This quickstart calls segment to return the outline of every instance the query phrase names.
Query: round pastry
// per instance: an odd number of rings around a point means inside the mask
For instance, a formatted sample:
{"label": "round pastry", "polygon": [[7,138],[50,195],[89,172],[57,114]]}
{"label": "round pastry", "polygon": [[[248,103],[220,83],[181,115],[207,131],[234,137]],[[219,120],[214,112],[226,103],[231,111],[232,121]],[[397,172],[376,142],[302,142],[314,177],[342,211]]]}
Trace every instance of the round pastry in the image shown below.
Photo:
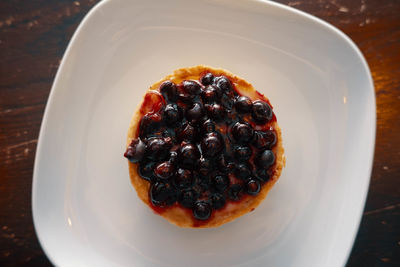
{"label": "round pastry", "polygon": [[129,161],[129,170],[131,182],[141,200],[156,212],[170,222],[181,227],[206,228],[219,226],[252,211],[260,204],[279,177],[285,162],[281,132],[271,105],[267,98],[255,90],[251,84],[227,71],[200,65],[193,67],[179,69],[150,87],[132,118],[129,128],[125,156]]}

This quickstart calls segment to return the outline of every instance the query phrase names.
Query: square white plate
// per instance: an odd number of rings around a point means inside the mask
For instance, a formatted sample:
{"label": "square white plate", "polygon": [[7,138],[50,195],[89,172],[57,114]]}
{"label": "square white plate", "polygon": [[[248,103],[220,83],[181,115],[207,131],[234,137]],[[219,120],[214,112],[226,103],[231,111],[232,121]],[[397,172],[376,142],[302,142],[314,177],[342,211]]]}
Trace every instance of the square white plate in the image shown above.
{"label": "square white plate", "polygon": [[[97,5],[85,18],[76,32],[65,54],[55,80],[47,106],[40,134],[34,171],[32,207],[35,226],[41,245],[53,263],[60,266],[341,266],[345,264],[358,227],[369,183],[375,136],[375,98],[370,72],[363,57],[351,40],[338,30],[324,22],[304,13],[272,2],[228,0],[167,1],[163,0],[140,1],[106,0]],[[132,114],[148,86],[178,68],[199,64],[224,68],[248,80],[271,100],[283,133],[287,164],[281,177],[266,199],[254,212],[216,229],[182,229],[170,224],[155,214],[139,200],[129,180],[127,162],[123,156],[128,125]]]}

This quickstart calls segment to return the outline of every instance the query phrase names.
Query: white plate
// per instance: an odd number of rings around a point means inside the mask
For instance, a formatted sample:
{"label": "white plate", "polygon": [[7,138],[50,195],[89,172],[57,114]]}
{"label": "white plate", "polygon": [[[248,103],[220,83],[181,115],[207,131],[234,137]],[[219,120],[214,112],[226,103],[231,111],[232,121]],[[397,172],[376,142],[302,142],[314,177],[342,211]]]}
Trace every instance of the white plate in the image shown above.
{"label": "white plate", "polygon": [[[40,134],[33,179],[33,218],[41,245],[53,263],[59,266],[254,266],[341,266],[345,264],[358,227],[369,183],[375,136],[375,101],[372,80],[365,60],[351,40],[338,30],[322,21],[299,11],[272,2],[227,0],[166,1],[162,0],[138,1],[107,0],[100,3],[87,15],[76,32],[65,54],[55,80],[47,106]],[[139,200],[129,180],[127,162],[123,157],[126,134],[131,116],[147,87],[177,68],[201,64],[225,68],[253,83],[256,88],[270,98],[282,129],[288,165],[267,198],[255,211],[217,229],[179,229],[155,214]]]}

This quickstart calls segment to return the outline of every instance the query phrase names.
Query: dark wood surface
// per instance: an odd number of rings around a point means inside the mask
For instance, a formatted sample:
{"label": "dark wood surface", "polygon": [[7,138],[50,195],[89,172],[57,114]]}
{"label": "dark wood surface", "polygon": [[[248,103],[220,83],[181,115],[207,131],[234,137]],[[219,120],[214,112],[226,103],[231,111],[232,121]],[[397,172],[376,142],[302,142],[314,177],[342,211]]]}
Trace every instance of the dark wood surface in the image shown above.
{"label": "dark wood surface", "polygon": [[[2,0],[0,4],[0,181],[0,266],[24,265],[44,266],[51,265],[40,247],[32,224],[31,203],[31,189],[33,165],[40,126],[50,89],[62,56],[74,31],[84,16],[97,1],[41,0]],[[331,23],[347,34],[359,47],[368,61],[374,79],[377,101],[377,132],[374,164],[368,197],[359,231],[347,266],[400,266],[400,0],[279,0],[279,2],[310,13]]]}

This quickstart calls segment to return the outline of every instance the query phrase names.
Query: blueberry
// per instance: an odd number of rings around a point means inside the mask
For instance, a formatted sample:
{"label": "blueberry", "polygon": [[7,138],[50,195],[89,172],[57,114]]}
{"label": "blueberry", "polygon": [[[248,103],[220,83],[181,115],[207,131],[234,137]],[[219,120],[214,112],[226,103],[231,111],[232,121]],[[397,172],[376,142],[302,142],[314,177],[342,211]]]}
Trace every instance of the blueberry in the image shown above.
{"label": "blueberry", "polygon": [[180,101],[186,104],[191,104],[193,101],[195,97],[195,95],[193,95],[186,93],[180,93],[178,98],[179,100]]}
{"label": "blueberry", "polygon": [[214,78],[213,74],[211,73],[206,73],[200,80],[201,83],[205,86],[206,86],[211,84]]}
{"label": "blueberry", "polygon": [[272,109],[269,105],[269,104],[265,102],[260,100],[257,100],[253,102],[252,111],[252,117],[257,124],[264,124],[268,122],[268,121],[272,119]]}
{"label": "blueberry", "polygon": [[183,167],[187,169],[193,169],[195,164],[200,157],[200,153],[197,147],[197,146],[194,145],[190,143],[184,145],[180,148],[179,157],[179,164]]}
{"label": "blueberry", "polygon": [[246,146],[238,146],[234,148],[234,155],[237,160],[241,162],[249,160],[252,154],[252,151],[250,147]]}
{"label": "blueberry", "polygon": [[[166,141],[167,143],[167,140],[174,141],[171,139],[175,138],[175,134],[174,129],[168,128],[166,128],[163,132],[162,130],[161,137],[163,137]],[[172,143],[171,144],[172,146]]]}
{"label": "blueberry", "polygon": [[237,111],[241,113],[247,113],[251,112],[252,108],[252,103],[251,99],[245,96],[238,96],[240,97],[236,98],[234,105]]}
{"label": "blueberry", "polygon": [[186,118],[190,121],[195,122],[199,120],[204,114],[204,110],[202,105],[199,103],[194,103],[191,108],[186,111]]}
{"label": "blueberry", "polygon": [[222,175],[217,175],[213,177],[212,178],[212,182],[214,186],[218,191],[222,192],[226,190],[229,186],[230,182],[228,176]]}
{"label": "blueberry", "polygon": [[214,80],[215,85],[223,91],[221,92],[228,92],[232,91],[232,85],[230,81],[227,77],[223,76],[218,76],[220,77],[216,77]]}
{"label": "blueberry", "polygon": [[226,114],[226,112],[224,108],[221,105],[217,104],[206,104],[205,107],[207,111],[208,116],[216,121],[220,122],[221,121],[225,118]]}
{"label": "blueberry", "polygon": [[234,99],[234,95],[233,92],[228,92],[230,93],[226,93],[222,96],[220,101],[222,106],[223,107],[228,111],[229,111],[233,108],[234,102],[233,97]]}
{"label": "blueberry", "polygon": [[186,123],[181,126],[181,127],[177,129],[177,136],[180,141],[193,141],[196,139],[197,135],[197,129],[190,123],[186,122]]}
{"label": "blueberry", "polygon": [[155,161],[159,161],[163,160],[167,157],[169,153],[170,145],[171,144],[167,143],[165,139],[160,137],[153,137],[148,140],[147,145],[146,154],[148,158]]}
{"label": "blueberry", "polygon": [[151,161],[149,162],[141,162],[139,165],[139,175],[144,179],[148,181],[151,181],[155,179],[154,172],[154,170],[156,166],[156,162]]}
{"label": "blueberry", "polygon": [[258,179],[262,182],[266,182],[269,181],[270,177],[270,176],[267,169],[258,169],[255,175],[257,179]]}
{"label": "blueberry", "polygon": [[223,154],[222,154],[218,157],[217,162],[217,164],[218,170],[225,174],[233,172],[234,168],[235,170],[235,166],[234,164],[229,157]]}
{"label": "blueberry", "polygon": [[194,204],[198,197],[198,195],[196,191],[192,189],[186,189],[182,191],[179,197],[179,203],[184,207],[188,208],[192,208]]}
{"label": "blueberry", "polygon": [[215,87],[216,86],[209,85],[211,86],[208,86],[202,91],[201,96],[204,102],[207,103],[212,103],[216,101],[221,97],[221,93],[220,89]]}
{"label": "blueberry", "polygon": [[198,171],[201,175],[206,176],[208,175],[211,170],[212,166],[211,161],[208,159],[201,157],[198,162]]}
{"label": "blueberry", "polygon": [[143,157],[145,153],[146,147],[145,143],[140,140],[142,139],[138,138],[133,140],[132,141],[126,150],[126,151],[124,154],[125,157],[131,162],[136,163],[142,160]]}
{"label": "blueberry", "polygon": [[203,133],[207,133],[214,132],[215,130],[215,125],[216,127],[215,123],[212,120],[208,119],[204,121],[201,125],[201,129]]}
{"label": "blueberry", "polygon": [[216,210],[220,209],[224,207],[226,203],[226,201],[223,195],[219,193],[215,193],[211,195],[210,198],[212,205],[212,207]]}
{"label": "blueberry", "polygon": [[243,180],[247,180],[251,175],[252,173],[250,165],[246,163],[241,163],[236,166],[235,173],[236,177],[237,177]]}
{"label": "blueberry", "polygon": [[153,184],[152,183],[150,190],[150,198],[153,205],[158,206],[172,205],[177,199],[177,192],[169,183],[157,182]]}
{"label": "blueberry", "polygon": [[258,149],[262,149],[271,148],[276,144],[276,140],[277,140],[275,132],[273,130],[269,130],[267,131],[255,131],[254,136],[254,138],[252,144]]}
{"label": "blueberry", "polygon": [[251,179],[247,181],[245,186],[247,194],[252,195],[256,195],[260,192],[261,186],[259,181],[252,179]]}
{"label": "blueberry", "polygon": [[235,139],[238,143],[246,144],[252,140],[254,133],[254,131],[250,124],[246,123],[237,122],[233,125],[232,130],[232,134]]}
{"label": "blueberry", "polygon": [[242,193],[243,188],[242,187],[240,184],[232,184],[228,190],[228,196],[231,200],[236,201],[240,200]]}
{"label": "blueberry", "polygon": [[164,109],[163,114],[164,120],[167,125],[168,126],[172,126],[181,121],[183,116],[183,112],[181,108],[175,104],[167,104]]}
{"label": "blueberry", "polygon": [[201,147],[203,155],[207,157],[213,157],[219,154],[223,149],[224,148],[222,139],[217,133],[213,132],[214,133],[209,133],[205,135],[205,136],[201,142]]}
{"label": "blueberry", "polygon": [[256,160],[256,164],[261,168],[267,169],[272,165],[273,165],[275,161],[275,157],[274,153],[270,150],[265,150],[259,154]]}
{"label": "blueberry", "polygon": [[191,95],[196,95],[200,94],[201,90],[201,86],[196,81],[190,80],[186,80],[182,82],[183,90],[187,93]]}
{"label": "blueberry", "polygon": [[194,203],[193,210],[193,214],[196,219],[201,220],[208,220],[211,215],[212,210],[211,206],[208,202],[204,201],[197,201]]}
{"label": "blueberry", "polygon": [[170,154],[169,162],[175,166],[177,165],[178,158],[178,154],[177,151],[173,150],[172,151],[171,149]]}
{"label": "blueberry", "polygon": [[169,81],[166,81],[161,84],[159,89],[161,93],[167,102],[176,102],[178,98],[178,91],[176,85],[172,82],[168,80]]}
{"label": "blueberry", "polygon": [[178,169],[174,178],[174,182],[177,188],[183,189],[186,188],[191,187],[193,183],[193,175],[192,171],[179,168],[181,169]]}
{"label": "blueberry", "polygon": [[163,179],[167,179],[174,175],[175,168],[173,164],[169,161],[165,161],[157,165],[154,171],[155,174],[158,178]]}
{"label": "blueberry", "polygon": [[139,135],[141,138],[146,137],[146,136],[159,130],[162,125],[162,118],[160,114],[158,113],[146,113],[142,118],[140,122],[139,129]]}
{"label": "blueberry", "polygon": [[172,147],[173,143],[172,137],[168,135],[167,135],[163,136],[163,138],[165,143],[165,147],[166,149],[170,149]]}

